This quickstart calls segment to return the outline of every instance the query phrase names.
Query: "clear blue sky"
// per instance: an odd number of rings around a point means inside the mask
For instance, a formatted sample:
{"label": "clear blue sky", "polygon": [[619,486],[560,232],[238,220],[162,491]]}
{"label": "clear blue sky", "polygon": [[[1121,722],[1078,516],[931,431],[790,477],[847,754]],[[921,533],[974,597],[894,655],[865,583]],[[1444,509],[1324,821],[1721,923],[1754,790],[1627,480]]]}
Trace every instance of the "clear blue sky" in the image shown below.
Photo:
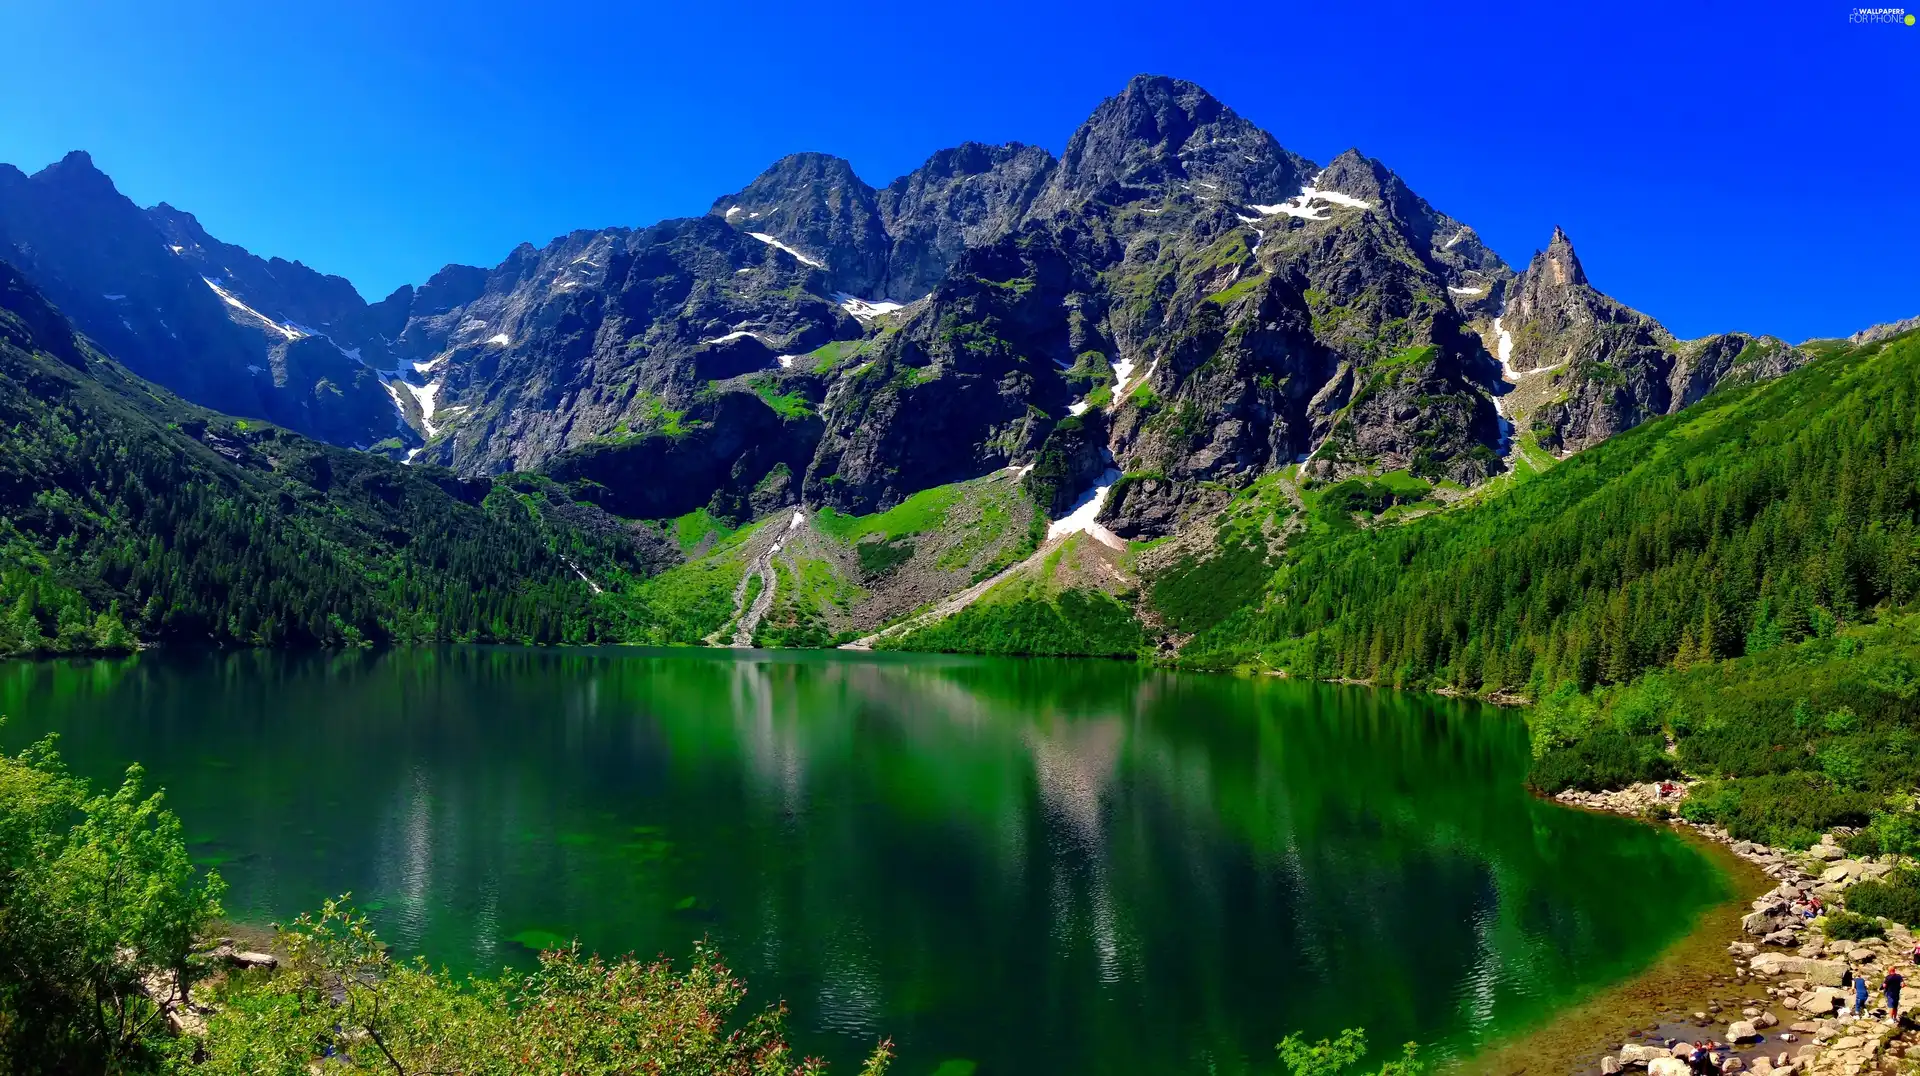
{"label": "clear blue sky", "polygon": [[877,186],[959,140],[1026,141],[1058,151],[1086,113],[1138,71],[1197,80],[1294,150],[1323,162],[1351,145],[1383,160],[1439,207],[1472,225],[1516,267],[1563,224],[1597,285],[1687,336],[1735,328],[1805,339],[1920,313],[1920,27],[1850,25],[1848,3],[1477,3],[1008,3],[523,3],[504,0],[353,0],[300,4],[206,0],[10,0],[0,6],[0,159],[31,172],[81,147],[140,204],[165,200],[197,214],[216,237],[347,276],[372,300],[451,261],[495,265],[515,244],[572,230],[699,213],[785,152],[814,149],[842,155]]}

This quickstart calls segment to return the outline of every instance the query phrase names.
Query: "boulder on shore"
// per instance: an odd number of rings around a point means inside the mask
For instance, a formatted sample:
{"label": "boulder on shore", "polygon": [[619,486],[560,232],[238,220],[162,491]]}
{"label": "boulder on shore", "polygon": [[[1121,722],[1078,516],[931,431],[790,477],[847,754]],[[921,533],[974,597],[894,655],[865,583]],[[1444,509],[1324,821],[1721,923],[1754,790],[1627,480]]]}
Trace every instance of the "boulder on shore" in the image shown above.
{"label": "boulder on shore", "polygon": [[1763,1037],[1756,1028],[1754,1021],[1748,1020],[1741,1020],[1730,1023],[1726,1033],[1727,1040],[1732,1043],[1741,1044],[1760,1041]]}
{"label": "boulder on shore", "polygon": [[1757,936],[1768,935],[1787,928],[1792,925],[1790,917],[1757,910],[1750,913],[1743,917],[1741,923],[1743,931],[1748,935]]}
{"label": "boulder on shore", "polygon": [[1671,1051],[1665,1048],[1632,1043],[1623,1045],[1619,1055],[1619,1060],[1622,1065],[1627,1065],[1647,1063],[1657,1059],[1671,1058]]}
{"label": "boulder on shore", "polygon": [[1812,959],[1777,953],[1763,953],[1751,959],[1750,968],[1754,973],[1769,976],[1791,976],[1805,978],[1810,985],[1838,987],[1847,966],[1844,962]]}

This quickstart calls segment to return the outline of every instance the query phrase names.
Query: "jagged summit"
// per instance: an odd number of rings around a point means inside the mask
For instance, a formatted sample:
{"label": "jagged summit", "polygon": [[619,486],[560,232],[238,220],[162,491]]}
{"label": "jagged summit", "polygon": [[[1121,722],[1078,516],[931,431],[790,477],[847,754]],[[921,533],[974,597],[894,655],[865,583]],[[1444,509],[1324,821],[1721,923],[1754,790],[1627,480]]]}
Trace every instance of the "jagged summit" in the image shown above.
{"label": "jagged summit", "polygon": [[1159,198],[1171,189],[1196,187],[1237,203],[1277,203],[1298,193],[1313,167],[1309,161],[1284,149],[1271,135],[1252,124],[1196,84],[1163,76],[1141,75],[1132,79],[1121,93],[1102,102],[1071,138],[1038,205],[1046,215],[1068,214],[1092,200],[1115,205],[1146,198]]}
{"label": "jagged summit", "polygon": [[1554,285],[1569,286],[1588,286],[1588,280],[1570,239],[1560,226],[1555,225],[1548,247],[1544,252],[1537,252],[1532,265],[1544,268],[1548,278]]}
{"label": "jagged summit", "polygon": [[828,273],[831,290],[874,299],[885,281],[890,242],[880,216],[876,191],[856,175],[850,163],[838,156],[805,151],[781,158],[742,190],[716,199],[709,213],[766,242],[779,242],[796,260]]}

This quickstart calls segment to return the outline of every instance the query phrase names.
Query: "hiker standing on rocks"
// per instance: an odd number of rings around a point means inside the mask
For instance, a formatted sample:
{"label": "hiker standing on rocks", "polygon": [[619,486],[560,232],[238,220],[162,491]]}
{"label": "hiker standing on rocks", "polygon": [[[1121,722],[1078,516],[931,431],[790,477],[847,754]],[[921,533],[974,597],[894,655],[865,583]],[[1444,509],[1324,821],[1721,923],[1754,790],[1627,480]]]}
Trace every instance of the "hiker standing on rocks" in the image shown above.
{"label": "hiker standing on rocks", "polygon": [[1864,974],[1856,973],[1851,973],[1854,990],[1854,1000],[1853,1013],[1856,1019],[1861,1018],[1865,1016],[1869,992],[1868,984]]}
{"label": "hiker standing on rocks", "polygon": [[1899,1024],[1900,993],[1904,983],[1904,977],[1900,974],[1898,965],[1890,968],[1883,984],[1883,988],[1886,998],[1891,1020],[1895,1025]]}

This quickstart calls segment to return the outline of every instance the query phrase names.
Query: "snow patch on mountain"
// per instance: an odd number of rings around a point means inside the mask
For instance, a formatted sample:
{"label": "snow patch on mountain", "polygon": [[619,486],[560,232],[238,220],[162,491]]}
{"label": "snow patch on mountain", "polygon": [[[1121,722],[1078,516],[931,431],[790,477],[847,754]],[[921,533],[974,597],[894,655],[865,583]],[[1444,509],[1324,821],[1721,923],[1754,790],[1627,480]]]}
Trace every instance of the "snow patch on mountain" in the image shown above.
{"label": "snow patch on mountain", "polygon": [[800,262],[815,268],[825,268],[824,263],[812,258],[781,242],[768,233],[756,232],[748,232],[751,237],[782,251],[790,255]]}
{"label": "snow patch on mountain", "polygon": [[1109,467],[1101,475],[1093,488],[1080,496],[1066,515],[1049,524],[1047,537],[1051,539],[1078,532],[1082,532],[1115,549],[1125,549],[1124,541],[1096,521],[1111,489],[1121,476],[1119,469]]}
{"label": "snow patch on mountain", "polygon": [[875,317],[896,312],[904,308],[907,304],[888,299],[864,300],[845,292],[835,292],[830,298],[849,314],[861,321],[869,320]]}
{"label": "snow patch on mountain", "polygon": [[399,383],[414,397],[421,410],[423,426],[427,437],[432,437],[438,432],[438,428],[432,421],[436,408],[436,398],[443,382],[431,382],[425,386],[418,386],[403,381]]}
{"label": "snow patch on mountain", "polygon": [[290,325],[279,322],[252,308],[231,292],[222,287],[221,282],[213,278],[202,277],[203,281],[223,302],[289,341],[300,339],[307,334]]}
{"label": "snow patch on mountain", "polygon": [[1361,209],[1372,209],[1372,203],[1337,191],[1325,191],[1312,186],[1305,186],[1299,195],[1275,205],[1249,204],[1249,209],[1264,216],[1284,215],[1314,221],[1330,219],[1330,207],[1337,207]]}

